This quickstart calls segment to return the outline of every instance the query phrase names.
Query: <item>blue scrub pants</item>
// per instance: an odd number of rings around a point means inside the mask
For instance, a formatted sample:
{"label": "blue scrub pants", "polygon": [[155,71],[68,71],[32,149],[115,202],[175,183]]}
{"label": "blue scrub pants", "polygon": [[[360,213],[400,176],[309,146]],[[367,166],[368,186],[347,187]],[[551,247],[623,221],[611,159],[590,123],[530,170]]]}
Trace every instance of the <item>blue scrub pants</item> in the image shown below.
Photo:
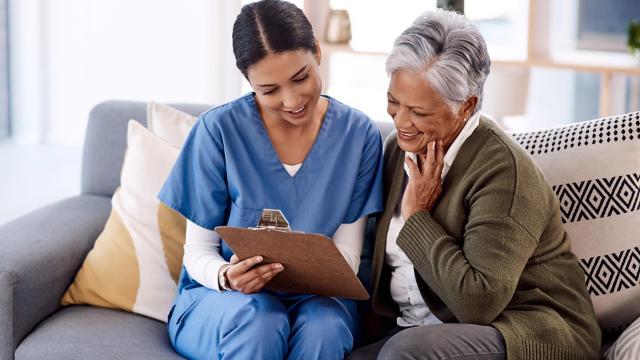
{"label": "blue scrub pants", "polygon": [[220,292],[200,286],[193,288],[183,289],[169,315],[168,329],[171,341],[177,352],[189,359],[341,359],[351,351],[358,331],[357,305],[355,301],[310,295],[289,295],[265,291],[249,295],[234,291]]}

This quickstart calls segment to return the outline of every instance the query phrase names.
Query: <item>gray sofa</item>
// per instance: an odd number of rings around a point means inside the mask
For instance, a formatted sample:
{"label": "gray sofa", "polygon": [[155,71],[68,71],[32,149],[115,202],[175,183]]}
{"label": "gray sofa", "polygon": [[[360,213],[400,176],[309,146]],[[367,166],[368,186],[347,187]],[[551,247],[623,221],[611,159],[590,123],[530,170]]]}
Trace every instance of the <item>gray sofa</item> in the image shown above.
{"label": "gray sofa", "polygon": [[[111,209],[111,196],[118,185],[126,144],[127,121],[133,118],[146,124],[146,104],[141,102],[109,101],[97,105],[90,113],[83,152],[80,195],[57,202],[0,226],[0,360],[27,359],[182,359],[173,350],[168,338],[165,324],[152,319],[121,311],[90,306],[60,307],[59,301],[106,223]],[[360,276],[364,284],[368,283],[368,273],[371,248],[365,243]],[[177,108],[195,115],[204,112],[209,106],[190,104],[175,104]],[[538,132],[515,137],[527,147],[532,138],[538,138]],[[389,134],[394,126],[388,122],[377,122],[383,136]],[[548,141],[552,134],[545,131],[540,133],[543,140]],[[598,124],[608,123],[613,119],[602,119]],[[605,347],[616,338],[605,339]],[[563,134],[576,126],[559,130]],[[630,115],[640,119],[639,113]]]}
{"label": "gray sofa", "polygon": [[[173,350],[168,338],[165,324],[149,318],[116,310],[87,306],[60,307],[59,301],[107,221],[111,208],[110,198],[120,181],[120,173],[126,145],[127,121],[133,118],[146,124],[146,104],[141,102],[109,101],[97,105],[90,113],[83,150],[80,195],[57,202],[0,226],[0,320],[0,360],[55,359],[182,359]],[[195,115],[205,112],[207,105],[176,104],[176,108]],[[385,136],[393,129],[391,123],[378,123]]]}

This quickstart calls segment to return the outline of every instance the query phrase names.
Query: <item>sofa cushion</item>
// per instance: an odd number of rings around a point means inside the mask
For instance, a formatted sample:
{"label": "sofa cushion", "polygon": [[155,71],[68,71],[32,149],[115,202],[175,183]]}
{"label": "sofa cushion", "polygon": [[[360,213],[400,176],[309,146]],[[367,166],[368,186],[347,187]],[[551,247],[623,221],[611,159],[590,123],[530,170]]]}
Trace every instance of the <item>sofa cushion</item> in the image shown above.
{"label": "sofa cushion", "polygon": [[166,324],[152,319],[116,310],[87,306],[71,306],[60,310],[48,318],[23,340],[16,350],[15,355],[16,360],[36,360],[44,359],[57,360],[90,359],[95,360],[106,359],[182,359],[172,348],[167,332]]}
{"label": "sofa cushion", "polygon": [[618,333],[640,316],[640,250],[638,232],[640,221],[640,111],[545,130],[517,134],[513,137],[531,154],[559,198],[563,222],[572,243],[572,251],[576,254],[585,273],[586,284],[600,325],[605,332]]}
{"label": "sofa cushion", "polygon": [[177,282],[181,266],[186,223],[183,217],[159,201],[157,195],[180,151],[150,132],[133,119],[129,124],[128,147],[121,175],[121,185],[112,198],[113,210],[105,227],[61,301],[63,305],[76,304],[87,304],[127,310],[165,322],[177,288]]}

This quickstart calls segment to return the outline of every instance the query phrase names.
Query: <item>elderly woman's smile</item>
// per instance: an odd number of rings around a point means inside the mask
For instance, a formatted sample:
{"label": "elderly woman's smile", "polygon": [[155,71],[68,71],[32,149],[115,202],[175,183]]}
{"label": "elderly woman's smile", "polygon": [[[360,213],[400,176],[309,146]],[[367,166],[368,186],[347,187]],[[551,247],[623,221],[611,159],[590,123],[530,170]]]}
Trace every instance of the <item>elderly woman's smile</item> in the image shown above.
{"label": "elderly woman's smile", "polygon": [[428,142],[442,140],[445,151],[453,142],[463,127],[468,116],[462,108],[460,113],[455,114],[439,93],[432,88],[424,75],[424,71],[416,72],[406,69],[402,69],[394,72],[391,76],[387,95],[388,99],[387,111],[394,121],[397,132],[398,143],[402,150],[415,153],[426,154]]}

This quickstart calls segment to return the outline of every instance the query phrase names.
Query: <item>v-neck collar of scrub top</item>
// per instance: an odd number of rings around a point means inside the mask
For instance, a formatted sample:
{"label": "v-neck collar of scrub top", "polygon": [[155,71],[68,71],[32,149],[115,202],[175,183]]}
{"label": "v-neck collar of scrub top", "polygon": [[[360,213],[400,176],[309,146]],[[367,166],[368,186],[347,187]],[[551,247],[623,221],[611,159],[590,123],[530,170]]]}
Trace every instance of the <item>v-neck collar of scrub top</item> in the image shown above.
{"label": "v-neck collar of scrub top", "polygon": [[[334,118],[334,113],[333,99],[328,95],[320,95],[328,101],[328,105],[323,118],[321,126],[312,146],[306,155],[300,168],[294,176],[291,176],[284,167],[276,151],[272,141],[268,134],[267,129],[260,115],[258,106],[255,99],[255,93],[251,93],[249,97],[254,125],[260,129],[262,144],[268,151],[263,160],[270,170],[282,177],[287,181],[293,181],[296,186],[298,196],[302,196],[308,191],[307,187],[315,176],[320,175],[322,171],[323,157],[322,150],[327,148],[321,145],[325,138],[330,132],[331,123]],[[300,187],[307,188],[306,190],[301,189]]]}
{"label": "v-neck collar of scrub top", "polygon": [[362,216],[381,210],[382,138],[374,123],[363,113],[327,96],[329,104],[317,137],[298,173],[293,178],[288,174],[277,156],[258,113],[252,93],[203,113],[186,140],[181,153],[158,197],[171,207],[202,227],[211,228],[222,225],[245,227],[256,226],[263,208],[281,209],[294,230],[332,235],[340,224],[353,222]]}

